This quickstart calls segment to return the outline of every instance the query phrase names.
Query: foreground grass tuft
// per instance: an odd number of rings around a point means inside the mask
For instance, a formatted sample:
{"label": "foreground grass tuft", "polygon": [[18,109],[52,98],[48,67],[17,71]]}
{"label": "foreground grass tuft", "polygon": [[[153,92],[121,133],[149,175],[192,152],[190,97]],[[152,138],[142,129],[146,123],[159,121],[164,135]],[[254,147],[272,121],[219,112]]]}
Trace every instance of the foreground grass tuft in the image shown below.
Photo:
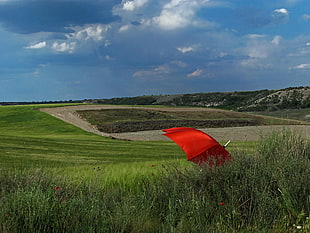
{"label": "foreground grass tuft", "polygon": [[2,170],[0,174],[0,232],[163,232],[309,232],[310,228],[309,212],[310,200],[310,142],[289,131],[271,134],[259,143],[256,151],[252,154],[234,154],[234,161],[222,167],[213,168],[192,166],[185,168],[171,164],[162,168],[164,172],[160,174],[151,174],[132,181],[130,186],[123,185],[103,186],[96,180],[96,176],[91,179],[77,183],[72,176],[61,176],[42,169],[17,171],[7,170]]}

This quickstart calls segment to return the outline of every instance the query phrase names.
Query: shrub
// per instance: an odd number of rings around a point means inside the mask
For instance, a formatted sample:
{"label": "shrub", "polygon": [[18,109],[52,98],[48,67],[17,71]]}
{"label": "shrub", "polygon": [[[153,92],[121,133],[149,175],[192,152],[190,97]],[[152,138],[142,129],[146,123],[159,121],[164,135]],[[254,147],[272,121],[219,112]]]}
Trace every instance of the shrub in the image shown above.
{"label": "shrub", "polygon": [[306,233],[310,228],[309,214],[310,172],[310,145],[309,141],[290,131],[283,131],[279,133],[272,133],[260,142],[255,153],[250,155],[241,152],[233,154],[234,160],[221,167],[199,167],[195,165],[185,168],[168,165],[162,175],[142,178],[133,183],[134,187],[122,186],[104,187],[95,181],[82,182],[77,185],[73,178],[54,176],[42,170],[33,172],[21,171],[17,173],[1,173],[0,180],[0,232],[158,232],[293,232],[300,229]]}
{"label": "shrub", "polygon": [[294,225],[309,227],[306,222],[309,215],[310,173],[310,142],[287,130],[280,133],[273,133],[258,144],[257,152],[253,155],[234,155],[234,161],[222,167],[211,168],[207,167],[201,168],[194,167],[185,171],[175,167],[173,173],[170,169],[165,178],[155,185],[151,184],[144,189],[149,203],[153,203],[157,217],[161,219],[164,226],[170,225],[177,232],[207,232],[211,229],[220,232],[246,231],[258,229],[262,231],[268,231],[274,229],[281,231],[289,229],[294,229]]}

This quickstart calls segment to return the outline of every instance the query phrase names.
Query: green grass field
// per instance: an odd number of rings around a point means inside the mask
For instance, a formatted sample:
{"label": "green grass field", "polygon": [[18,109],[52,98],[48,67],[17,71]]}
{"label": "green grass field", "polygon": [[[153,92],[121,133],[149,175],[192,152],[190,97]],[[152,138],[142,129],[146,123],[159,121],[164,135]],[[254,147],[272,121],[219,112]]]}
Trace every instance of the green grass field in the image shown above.
{"label": "green grass field", "polygon": [[225,166],[211,169],[198,167],[187,161],[183,152],[172,142],[140,142],[115,140],[88,133],[76,127],[36,110],[40,106],[0,106],[0,233],[31,232],[306,232],[310,230],[309,208],[310,200],[310,165],[309,161],[310,151],[310,142],[299,136],[287,131],[272,134],[260,142],[233,142],[229,148],[235,160]]}
{"label": "green grass field", "polygon": [[99,168],[111,173],[118,173],[118,176],[139,175],[146,173],[152,170],[151,164],[160,167],[160,165],[171,161],[184,163],[185,156],[179,148],[172,143],[168,142],[141,142],[113,140],[86,132],[76,127],[36,110],[40,106],[10,106],[10,107],[0,107],[0,154],[1,156],[0,165],[2,169],[17,168],[43,168],[49,170],[65,170],[65,174],[77,176],[80,174],[87,175],[92,174],[94,169]]}

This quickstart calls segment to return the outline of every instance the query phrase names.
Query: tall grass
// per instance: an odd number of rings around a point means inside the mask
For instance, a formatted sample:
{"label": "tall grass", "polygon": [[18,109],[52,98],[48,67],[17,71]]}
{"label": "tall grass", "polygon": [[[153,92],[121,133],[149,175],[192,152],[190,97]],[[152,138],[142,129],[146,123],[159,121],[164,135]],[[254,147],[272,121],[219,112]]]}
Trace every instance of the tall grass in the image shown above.
{"label": "tall grass", "polygon": [[76,177],[64,175],[57,172],[53,173],[49,170],[2,170],[0,174],[0,232],[135,232],[308,232],[310,228],[309,212],[310,208],[310,142],[297,134],[287,131],[283,131],[279,133],[272,133],[261,141],[254,152],[250,154],[238,153],[233,154],[234,160],[224,166],[211,168],[207,167],[202,168],[194,165],[183,167],[176,164],[160,165],[160,171],[156,173],[152,172],[145,176],[132,176],[130,185],[123,185],[117,180],[114,185],[105,185],[99,178],[95,170],[93,176],[86,180],[82,178],[76,183]]}

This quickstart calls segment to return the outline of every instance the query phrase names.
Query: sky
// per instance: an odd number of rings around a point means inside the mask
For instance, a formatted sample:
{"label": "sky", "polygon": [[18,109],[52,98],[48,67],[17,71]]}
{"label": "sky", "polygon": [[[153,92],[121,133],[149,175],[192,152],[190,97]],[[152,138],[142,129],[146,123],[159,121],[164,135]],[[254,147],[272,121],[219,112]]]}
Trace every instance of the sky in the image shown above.
{"label": "sky", "polygon": [[0,102],[13,101],[45,101],[94,99],[148,95],[158,95],[205,92],[244,91],[267,89],[277,89],[310,85],[310,0],[138,0],[0,0]]}

